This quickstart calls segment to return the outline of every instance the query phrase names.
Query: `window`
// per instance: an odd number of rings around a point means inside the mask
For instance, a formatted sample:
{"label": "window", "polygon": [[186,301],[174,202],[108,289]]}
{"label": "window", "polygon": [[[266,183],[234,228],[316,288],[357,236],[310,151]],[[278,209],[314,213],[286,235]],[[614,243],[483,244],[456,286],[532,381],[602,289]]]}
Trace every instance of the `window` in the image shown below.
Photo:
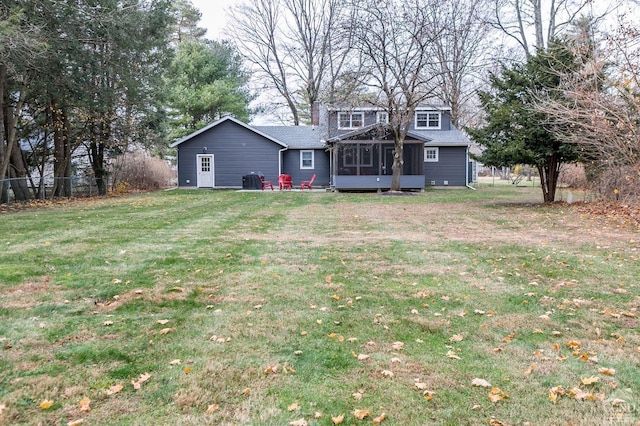
{"label": "window", "polygon": [[348,167],[362,166],[366,166],[371,167],[373,164],[373,145],[357,144],[358,145],[345,145],[342,152],[343,156],[343,166]]}
{"label": "window", "polygon": [[424,152],[424,161],[427,162],[439,162],[438,158],[439,154],[438,149],[437,147],[425,147]]}
{"label": "window", "polygon": [[314,151],[312,150],[301,150],[300,153],[300,168],[303,169],[314,169]]}
{"label": "window", "polygon": [[358,128],[364,126],[364,114],[361,112],[353,112],[355,113],[347,112],[338,112],[338,128],[343,129]]}
{"label": "window", "polygon": [[376,122],[378,123],[387,124],[389,123],[389,119],[388,114],[386,111],[378,111],[376,114]]}
{"label": "window", "polygon": [[441,116],[439,112],[416,112],[415,119],[415,129],[439,129],[441,125],[440,124],[440,120]]}

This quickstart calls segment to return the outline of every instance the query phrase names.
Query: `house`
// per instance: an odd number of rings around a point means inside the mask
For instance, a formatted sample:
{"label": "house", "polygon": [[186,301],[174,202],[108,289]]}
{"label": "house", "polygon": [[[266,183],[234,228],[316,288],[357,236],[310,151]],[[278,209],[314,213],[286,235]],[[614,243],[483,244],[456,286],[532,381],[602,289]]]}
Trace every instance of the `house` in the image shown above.
{"label": "house", "polygon": [[183,187],[212,188],[242,188],[243,177],[253,173],[262,175],[266,180],[277,181],[278,174],[285,173],[291,175],[294,185],[316,174],[315,184],[319,186],[329,186],[329,157],[319,128],[315,126],[251,126],[231,117],[225,117],[175,142],[170,146],[177,147],[178,186]]}
{"label": "house", "polygon": [[[264,175],[267,180],[276,181],[280,173],[291,174],[294,185],[316,174],[315,185],[336,190],[381,190],[390,189],[393,157],[393,141],[385,127],[389,117],[386,112],[374,107],[348,108],[313,105],[313,126],[251,126],[230,117],[226,117],[175,142],[170,146],[178,148],[178,184],[182,187],[241,187],[245,175],[252,173]],[[406,190],[422,190],[426,186],[468,186],[475,178],[475,171],[469,157],[470,140],[451,124],[450,109],[443,106],[421,106],[416,111],[404,144],[404,168],[400,186]]]}

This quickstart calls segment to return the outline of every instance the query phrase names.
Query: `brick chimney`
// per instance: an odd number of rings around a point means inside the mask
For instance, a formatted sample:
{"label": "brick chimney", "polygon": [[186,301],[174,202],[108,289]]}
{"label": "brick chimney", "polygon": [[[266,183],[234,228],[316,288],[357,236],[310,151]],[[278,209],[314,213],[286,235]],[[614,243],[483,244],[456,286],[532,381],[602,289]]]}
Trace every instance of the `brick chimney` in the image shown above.
{"label": "brick chimney", "polygon": [[319,126],[320,124],[320,104],[317,100],[312,103],[311,110],[311,124],[314,126]]}

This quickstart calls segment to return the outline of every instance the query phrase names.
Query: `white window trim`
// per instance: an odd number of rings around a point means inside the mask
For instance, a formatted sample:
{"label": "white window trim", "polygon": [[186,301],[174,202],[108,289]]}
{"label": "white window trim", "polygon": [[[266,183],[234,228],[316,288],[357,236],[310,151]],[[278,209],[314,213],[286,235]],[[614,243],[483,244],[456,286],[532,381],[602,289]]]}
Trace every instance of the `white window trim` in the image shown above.
{"label": "white window trim", "polygon": [[[352,112],[342,111],[337,113],[337,121],[338,129],[350,129],[359,128],[364,126],[364,113],[362,112]],[[349,117],[349,126],[347,127],[341,126],[341,115],[348,115]],[[353,126],[353,119],[354,115],[358,115],[360,116],[360,120],[362,124],[361,126]]]}
{"label": "white window trim", "polygon": [[[441,112],[435,111],[417,111],[415,112],[414,123],[415,129],[432,129],[437,130],[441,129],[442,117],[442,116]],[[428,125],[429,121],[429,117],[427,115],[427,126],[419,126],[418,123],[418,115],[420,114],[437,114],[438,116],[438,125],[436,126],[430,126]]]}
{"label": "white window trim", "polygon": [[389,122],[389,117],[388,112],[384,111],[378,111],[376,114],[376,123],[388,124]]}
{"label": "white window trim", "polygon": [[[439,160],[439,148],[437,147],[425,147],[424,150],[424,162],[438,162]],[[427,153],[427,151],[431,151],[435,152],[435,158],[428,158]]]}
{"label": "white window trim", "polygon": [[[300,169],[314,169],[315,167],[315,151],[313,150],[301,150],[300,153]],[[303,162],[304,157],[304,153],[311,153],[311,166],[304,166],[304,160]]]}

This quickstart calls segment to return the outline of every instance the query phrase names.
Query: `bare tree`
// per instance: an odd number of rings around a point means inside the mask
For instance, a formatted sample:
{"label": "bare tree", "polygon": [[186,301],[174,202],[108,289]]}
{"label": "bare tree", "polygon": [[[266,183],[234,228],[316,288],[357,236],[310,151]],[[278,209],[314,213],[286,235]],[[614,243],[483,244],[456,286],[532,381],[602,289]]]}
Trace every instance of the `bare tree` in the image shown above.
{"label": "bare tree", "polygon": [[618,6],[619,1],[603,2],[594,2],[590,0],[493,0],[492,11],[494,15],[491,20],[491,24],[519,46],[525,55],[535,54],[535,48],[546,49],[550,41],[564,32],[581,16],[589,16],[594,23],[602,19]]}
{"label": "bare tree", "polygon": [[433,52],[437,60],[427,72],[437,77],[439,89],[438,96],[444,104],[450,107],[453,124],[458,126],[464,113],[465,107],[475,95],[476,88],[479,83],[478,75],[484,68],[491,50],[489,34],[492,28],[488,25],[490,13],[491,0],[461,0],[450,2],[429,2],[424,6],[432,8],[426,18],[431,29],[436,29],[437,37],[433,37]]}
{"label": "bare tree", "polygon": [[357,11],[351,24],[354,34],[354,46],[362,63],[360,79],[361,84],[369,89],[368,101],[374,105],[387,111],[389,120],[388,130],[394,141],[394,155],[392,180],[390,188],[394,192],[401,189],[400,183],[403,167],[403,148],[405,139],[417,107],[426,100],[432,98],[435,92],[435,77],[424,72],[433,57],[433,43],[440,33],[432,27],[432,7],[426,7],[427,2],[421,0],[397,2],[379,2],[375,0],[357,0],[353,3]]}
{"label": "bare tree", "polygon": [[[606,193],[613,194],[613,188],[607,188],[612,185],[618,191],[623,187],[627,188],[627,193],[637,197],[640,193],[636,189],[640,183],[640,132],[638,126],[640,119],[640,29],[628,24],[621,24],[615,34],[611,35],[597,52],[584,63],[581,72],[562,75],[562,97],[553,99],[546,97],[539,102],[538,109],[551,117],[551,129],[563,140],[576,144],[580,149],[584,161],[594,165],[594,170],[600,174],[601,182],[607,189]],[[579,51],[584,49],[584,43],[577,43],[575,48]]]}
{"label": "bare tree", "polygon": [[264,80],[264,89],[275,89],[282,98],[291,115],[294,126],[309,118],[311,106],[323,96],[323,88],[332,88],[335,77],[340,74],[345,62],[345,55],[348,50],[348,43],[342,43],[335,33],[345,29],[340,23],[343,12],[343,2],[336,0],[252,0],[248,3],[240,5],[231,10],[231,15],[236,24],[231,34],[239,46],[239,49],[256,68],[256,78]]}

